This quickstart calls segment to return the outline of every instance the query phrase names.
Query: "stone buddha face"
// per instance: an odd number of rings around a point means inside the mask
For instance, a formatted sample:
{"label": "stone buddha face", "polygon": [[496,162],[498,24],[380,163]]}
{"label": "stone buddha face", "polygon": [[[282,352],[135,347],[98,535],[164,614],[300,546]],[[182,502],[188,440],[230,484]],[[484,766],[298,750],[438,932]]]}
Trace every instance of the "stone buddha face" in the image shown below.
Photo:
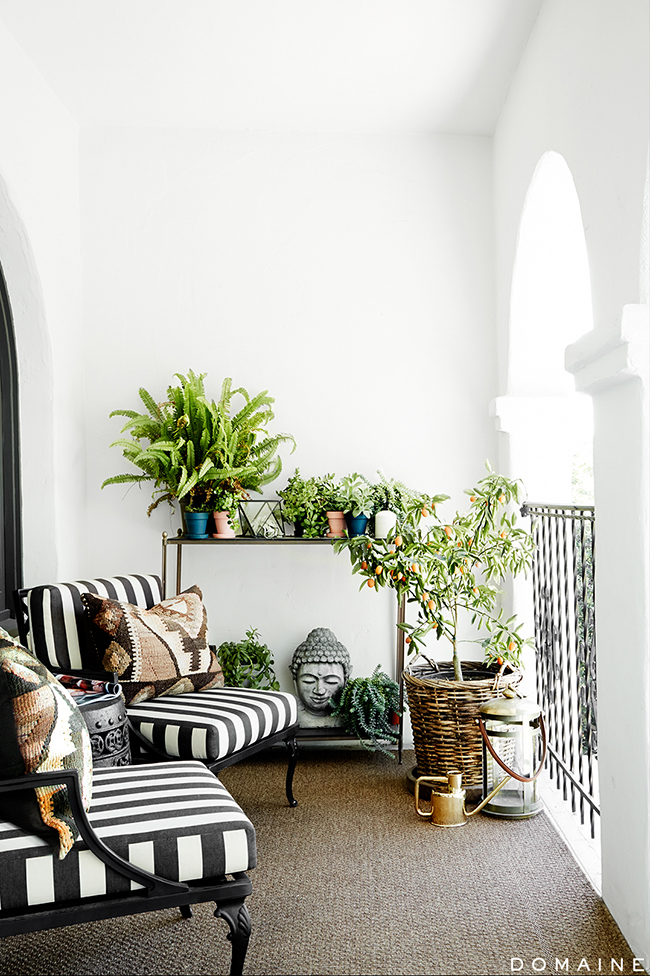
{"label": "stone buddha face", "polygon": [[346,680],[343,665],[336,662],[304,662],[299,666],[296,678],[297,692],[306,710],[314,715],[322,715],[330,711],[329,701],[344,684]]}

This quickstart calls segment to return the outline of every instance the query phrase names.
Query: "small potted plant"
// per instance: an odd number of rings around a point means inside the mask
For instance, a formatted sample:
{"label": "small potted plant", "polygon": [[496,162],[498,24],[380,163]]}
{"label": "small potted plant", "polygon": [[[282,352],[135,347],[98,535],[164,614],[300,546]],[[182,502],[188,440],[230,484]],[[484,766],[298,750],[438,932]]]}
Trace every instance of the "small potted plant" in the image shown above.
{"label": "small potted plant", "polygon": [[373,486],[374,516],[374,538],[384,539],[388,537],[394,529],[398,519],[405,516],[409,505],[423,508],[431,504],[429,497],[408,487],[401,481],[385,477],[379,470],[380,481]]}
{"label": "small potted plant", "polygon": [[211,497],[211,502],[216,531],[213,535],[214,538],[234,538],[239,528],[238,511],[240,502],[249,496],[247,492],[234,490],[226,483],[216,484]]}
{"label": "small potted plant", "polygon": [[328,527],[328,521],[325,511],[326,504],[325,497],[328,485],[333,483],[333,475],[327,475],[323,478],[311,477],[306,479],[302,477],[297,467],[294,474],[290,479],[285,488],[278,491],[278,496],[283,500],[283,513],[287,520],[293,523],[295,535],[307,538],[318,538],[324,535]]}
{"label": "small potted plant", "polygon": [[355,472],[351,475],[343,477],[340,484],[340,495],[350,536],[364,536],[368,521],[373,512],[373,489],[371,484],[361,475]]}
{"label": "small potted plant", "polygon": [[328,475],[323,481],[321,488],[322,492],[322,501],[329,526],[329,530],[327,533],[328,538],[340,538],[344,537],[346,528],[344,508],[345,501],[339,482],[334,481],[332,477]]}
{"label": "small potted plant", "polygon": [[229,686],[279,691],[280,687],[275,674],[273,656],[267,645],[260,643],[258,629],[252,628],[247,630],[245,639],[238,642],[224,642],[217,648],[217,655],[223,671],[225,684]]}
{"label": "small potted plant", "polygon": [[385,743],[396,743],[398,739],[394,717],[399,719],[400,703],[399,685],[377,667],[371,677],[358,677],[349,679],[332,702],[332,714],[342,716],[345,731],[356,736],[364,747],[393,755],[385,747]]}

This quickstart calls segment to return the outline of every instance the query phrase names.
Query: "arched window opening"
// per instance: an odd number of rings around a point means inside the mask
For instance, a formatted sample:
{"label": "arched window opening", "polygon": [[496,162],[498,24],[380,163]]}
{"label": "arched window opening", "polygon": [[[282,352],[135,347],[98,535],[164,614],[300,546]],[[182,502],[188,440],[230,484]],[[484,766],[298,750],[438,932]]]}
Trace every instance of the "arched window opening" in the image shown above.
{"label": "arched window opening", "polygon": [[589,267],[579,202],[573,179],[564,158],[556,152],[548,152],[541,159],[534,173],[522,213],[512,285],[508,380],[508,390],[511,397],[524,398],[528,406],[528,450],[520,451],[520,460],[524,461],[522,473],[530,494],[540,501],[588,504],[593,502],[592,446],[593,428],[590,398],[574,393],[573,378],[564,370],[565,347],[593,328]]}
{"label": "arched window opening", "polygon": [[5,280],[0,267],[0,427],[2,439],[0,454],[0,625],[4,627],[11,626],[13,590],[22,586],[21,502],[18,403],[18,376],[13,323]]}

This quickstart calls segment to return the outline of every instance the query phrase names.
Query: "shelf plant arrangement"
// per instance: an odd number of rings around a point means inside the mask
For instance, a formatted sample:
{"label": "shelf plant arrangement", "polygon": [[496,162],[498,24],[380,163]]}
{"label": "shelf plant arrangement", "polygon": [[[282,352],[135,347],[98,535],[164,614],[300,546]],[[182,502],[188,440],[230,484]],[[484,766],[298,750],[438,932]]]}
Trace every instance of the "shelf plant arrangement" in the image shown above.
{"label": "shelf plant arrangement", "polygon": [[247,632],[244,640],[237,642],[224,642],[217,648],[217,655],[223,671],[225,684],[229,686],[279,691],[280,687],[275,674],[273,656],[267,645],[262,643],[257,629],[251,627]]}
{"label": "shelf plant arrangement", "polygon": [[[274,418],[272,407],[274,400],[265,390],[252,397],[242,386],[233,390],[231,378],[224,378],[218,402],[208,399],[204,385],[205,374],[196,374],[190,370],[187,375],[174,374],[179,384],[168,386],[166,399],[159,404],[144,387],[138,391],[146,412],[140,413],[134,410],[115,410],[109,415],[127,417],[121,432],[131,436],[115,440],[111,446],[121,447],[124,457],[143,472],[119,474],[106,479],[102,485],[153,482],[153,501],[147,510],[149,515],[163,501],[182,503],[188,512],[229,511],[235,517],[239,501],[275,479],[281,473],[282,463],[278,450],[282,443],[296,443],[290,434],[269,434],[268,425]],[[236,409],[235,398],[244,401]]]}
{"label": "shelf plant arrangement", "polygon": [[400,715],[400,702],[399,685],[377,667],[371,677],[358,677],[349,679],[339,693],[336,699],[332,699],[332,714],[343,717],[343,726],[346,732],[356,736],[364,747],[382,752],[392,757],[393,755],[386,747],[386,743],[395,743],[399,740],[393,718]]}

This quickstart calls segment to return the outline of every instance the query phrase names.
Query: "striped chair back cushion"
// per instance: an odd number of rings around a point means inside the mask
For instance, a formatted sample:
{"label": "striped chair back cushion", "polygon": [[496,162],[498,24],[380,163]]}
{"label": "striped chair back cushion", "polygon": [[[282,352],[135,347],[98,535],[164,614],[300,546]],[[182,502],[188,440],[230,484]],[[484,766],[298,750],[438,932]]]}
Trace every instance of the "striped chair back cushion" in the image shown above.
{"label": "striped chair back cushion", "polygon": [[144,608],[149,609],[162,600],[161,579],[157,576],[130,575],[105,579],[86,580],[42,585],[21,592],[27,609],[28,625],[27,644],[30,651],[50,668],[59,669],[98,668],[97,658],[89,644],[86,616],[79,594],[89,592]]}

